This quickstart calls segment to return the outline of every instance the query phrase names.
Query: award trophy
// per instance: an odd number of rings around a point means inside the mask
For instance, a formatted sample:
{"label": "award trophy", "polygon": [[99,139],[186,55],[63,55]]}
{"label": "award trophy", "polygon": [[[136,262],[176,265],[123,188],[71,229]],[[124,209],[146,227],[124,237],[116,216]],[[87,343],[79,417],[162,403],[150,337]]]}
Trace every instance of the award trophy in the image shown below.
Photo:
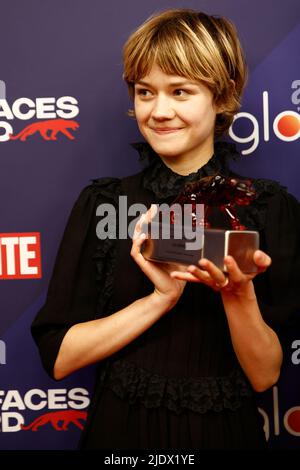
{"label": "award trophy", "polygon": [[[186,185],[183,190],[168,209],[163,205],[159,206],[159,217],[154,217],[149,224],[143,224],[142,230],[148,235],[142,247],[143,256],[147,259],[158,262],[175,263],[186,265],[197,264],[202,257],[208,259],[225,272],[224,258],[227,254],[233,256],[242,272],[246,273],[257,272],[257,267],[253,260],[254,251],[259,248],[259,235],[257,231],[247,230],[245,226],[241,224],[236,212],[236,206],[242,206],[251,204],[255,197],[255,190],[250,180],[244,180],[215,174]],[[231,229],[217,228],[211,228],[210,217],[215,206],[229,218]]]}

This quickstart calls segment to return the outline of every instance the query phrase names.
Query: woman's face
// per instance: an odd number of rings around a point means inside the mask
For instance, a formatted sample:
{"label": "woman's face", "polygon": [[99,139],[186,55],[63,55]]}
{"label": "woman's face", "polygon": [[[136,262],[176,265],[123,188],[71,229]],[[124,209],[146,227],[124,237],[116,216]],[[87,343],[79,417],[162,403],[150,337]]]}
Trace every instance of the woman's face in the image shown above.
{"label": "woman's face", "polygon": [[200,82],[195,82],[180,76],[166,74],[155,64],[149,73],[135,84],[134,103],[135,113],[139,128],[142,134],[157,154],[161,156],[163,160],[172,165],[174,159],[181,163],[197,167],[197,162],[203,164],[204,159],[208,160],[213,155],[214,129],[217,110],[213,102],[213,96],[209,89]]}

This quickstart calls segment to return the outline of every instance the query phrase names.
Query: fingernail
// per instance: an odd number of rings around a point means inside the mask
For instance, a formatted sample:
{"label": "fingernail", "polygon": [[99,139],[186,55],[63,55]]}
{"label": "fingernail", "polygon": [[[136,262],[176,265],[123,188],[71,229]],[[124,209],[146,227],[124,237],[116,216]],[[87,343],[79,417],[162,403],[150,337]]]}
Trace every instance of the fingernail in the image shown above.
{"label": "fingernail", "polygon": [[202,267],[206,267],[207,265],[207,260],[203,259],[201,259],[198,264]]}
{"label": "fingernail", "polygon": [[190,272],[194,272],[196,270],[196,266],[192,265],[188,267],[188,271]]}
{"label": "fingernail", "polygon": [[257,257],[258,261],[263,261],[265,260],[265,256],[264,253],[263,253],[259,251],[258,252]]}

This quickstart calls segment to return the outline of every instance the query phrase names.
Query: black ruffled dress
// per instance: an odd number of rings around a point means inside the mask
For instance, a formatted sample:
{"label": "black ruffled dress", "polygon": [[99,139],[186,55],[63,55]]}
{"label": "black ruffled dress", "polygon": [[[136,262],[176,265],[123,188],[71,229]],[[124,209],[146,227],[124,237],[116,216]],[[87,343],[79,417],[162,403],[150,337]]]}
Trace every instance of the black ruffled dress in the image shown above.
{"label": "black ruffled dress", "polygon": [[[82,449],[258,449],[265,446],[262,418],[257,410],[253,392],[235,356],[220,295],[202,284],[188,283],[176,306],[133,342],[98,365],[96,382],[86,426],[80,444]],[[71,213],[58,254],[45,305],[38,314],[32,326],[32,333],[39,348],[44,367],[53,377],[53,367],[63,336],[73,324],[107,316],[153,291],[153,286],[130,257],[131,240],[117,240],[113,239],[99,240],[96,235],[96,209],[100,203],[114,203],[117,209],[119,195],[128,195],[128,204],[139,202],[146,204],[173,201],[185,183],[218,172],[229,175],[228,160],[237,156],[232,144],[219,143],[211,160],[197,172],[187,176],[177,175],[166,166],[146,143],[135,145],[141,156],[149,161],[147,167],[136,175],[123,179],[107,178],[96,180],[81,193]],[[256,291],[262,314],[266,322],[280,333],[287,319],[300,308],[299,292],[300,254],[300,210],[298,202],[277,183],[269,180],[255,180],[257,198],[251,206],[239,208],[239,215],[245,226],[260,231],[261,248],[271,255],[273,261],[271,269],[255,278]],[[229,223],[216,212],[214,216],[216,224],[225,226]]]}

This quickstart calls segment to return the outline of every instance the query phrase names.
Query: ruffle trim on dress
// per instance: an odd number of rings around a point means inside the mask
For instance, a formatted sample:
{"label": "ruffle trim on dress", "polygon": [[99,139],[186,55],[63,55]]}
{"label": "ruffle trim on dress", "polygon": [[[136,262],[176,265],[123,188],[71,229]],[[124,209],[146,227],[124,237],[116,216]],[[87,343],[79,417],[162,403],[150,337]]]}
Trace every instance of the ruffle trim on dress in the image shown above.
{"label": "ruffle trim on dress", "polygon": [[[97,299],[97,317],[104,313],[107,315],[112,313],[112,298],[114,283],[114,275],[116,267],[116,240],[112,238],[107,238],[104,240],[99,240],[93,257],[96,267],[96,279],[98,296]],[[120,195],[121,185],[121,180],[117,178],[100,178],[93,181],[95,189],[98,195],[111,201],[115,205],[117,214],[118,212],[118,196]],[[118,215],[116,219],[118,222]]]}
{"label": "ruffle trim on dress", "polygon": [[97,316],[104,312],[108,314],[112,313],[112,309],[111,305],[114,283],[114,277],[116,261],[116,245],[115,240],[109,239],[105,239],[97,248],[93,258],[96,265],[96,279],[98,296],[97,301]]}
{"label": "ruffle trim on dress", "polygon": [[139,153],[141,162],[148,160],[149,165],[146,169],[144,175],[143,183],[145,187],[153,192],[158,198],[162,199],[173,196],[177,196],[183,187],[190,182],[195,181],[203,177],[212,175],[219,173],[227,175],[229,171],[228,164],[228,159],[237,159],[239,155],[235,149],[235,145],[224,142],[219,142],[215,144],[215,153],[206,164],[202,166],[199,170],[188,175],[181,175],[174,172],[168,167],[164,163],[155,153],[149,145],[145,143],[132,144]]}
{"label": "ruffle trim on dress", "polygon": [[153,373],[124,360],[118,360],[111,364],[107,373],[105,383],[105,387],[111,389],[119,398],[127,400],[131,405],[140,402],[147,408],[155,408],[163,406],[179,415],[187,409],[199,413],[205,413],[209,411],[219,412],[225,409],[234,411],[241,406],[243,398],[252,396],[252,391],[248,383],[242,373],[239,369],[234,370],[227,376],[216,377],[178,378],[167,377]]}
{"label": "ruffle trim on dress", "polygon": [[103,196],[113,200],[116,202],[118,201],[118,196],[120,195],[121,181],[119,178],[111,177],[105,177],[101,178],[95,179],[92,180],[94,188],[98,192]]}
{"label": "ruffle trim on dress", "polygon": [[281,191],[286,189],[278,183],[278,182],[266,179],[253,179],[253,183],[256,191],[256,198],[251,204],[245,208],[237,206],[237,211],[240,216],[243,223],[248,229],[257,230],[261,230],[265,227],[266,223],[266,219],[267,207],[269,202],[272,197]]}

